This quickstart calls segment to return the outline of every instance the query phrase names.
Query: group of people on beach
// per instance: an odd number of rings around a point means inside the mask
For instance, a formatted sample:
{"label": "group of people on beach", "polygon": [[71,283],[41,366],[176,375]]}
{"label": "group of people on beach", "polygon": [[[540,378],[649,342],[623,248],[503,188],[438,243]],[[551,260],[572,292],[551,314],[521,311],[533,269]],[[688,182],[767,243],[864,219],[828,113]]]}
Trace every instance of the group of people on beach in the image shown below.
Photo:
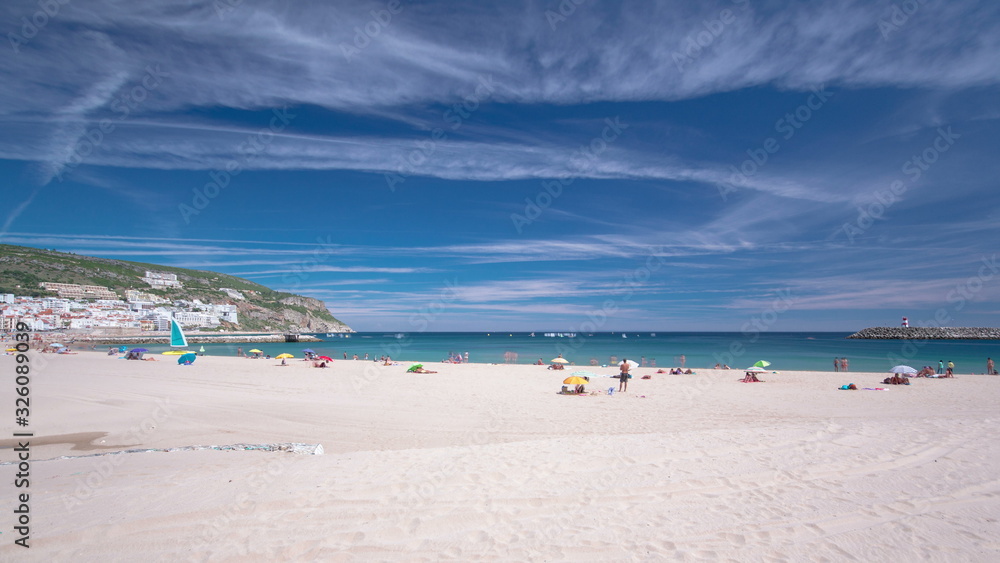
{"label": "group of people on beach", "polygon": [[833,362],[835,372],[845,372],[849,371],[849,361],[847,357],[840,358],[835,358]]}

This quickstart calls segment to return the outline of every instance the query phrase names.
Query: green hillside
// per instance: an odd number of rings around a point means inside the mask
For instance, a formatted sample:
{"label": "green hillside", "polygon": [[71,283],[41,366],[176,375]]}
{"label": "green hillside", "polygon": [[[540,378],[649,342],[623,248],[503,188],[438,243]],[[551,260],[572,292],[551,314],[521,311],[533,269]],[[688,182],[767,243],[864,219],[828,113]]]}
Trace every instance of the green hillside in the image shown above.
{"label": "green hillside", "polygon": [[[209,303],[232,303],[238,306],[241,324],[224,328],[252,331],[297,329],[312,332],[336,331],[350,329],[334,317],[321,301],[293,294],[276,291],[251,281],[222,273],[86,256],[21,246],[0,245],[0,293],[37,297],[54,296],[54,292],[43,290],[39,285],[42,281],[108,287],[123,298],[126,289],[133,289],[171,299],[199,300]],[[182,288],[153,289],[141,279],[147,271],[176,274]],[[233,300],[218,288],[228,288],[240,291],[246,300]]]}

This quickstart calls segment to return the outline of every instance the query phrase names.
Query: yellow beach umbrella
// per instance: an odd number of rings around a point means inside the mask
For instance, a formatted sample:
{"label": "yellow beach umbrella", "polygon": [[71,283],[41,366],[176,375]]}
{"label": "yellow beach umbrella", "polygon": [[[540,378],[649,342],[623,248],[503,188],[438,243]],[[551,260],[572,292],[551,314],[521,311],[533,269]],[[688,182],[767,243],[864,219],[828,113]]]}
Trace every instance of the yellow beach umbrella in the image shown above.
{"label": "yellow beach umbrella", "polygon": [[293,355],[289,353],[284,353],[277,355],[276,358],[279,359],[294,358],[294,355]]}
{"label": "yellow beach umbrella", "polygon": [[190,351],[184,350],[170,350],[162,353],[161,355],[182,355],[190,353],[195,353]]}
{"label": "yellow beach umbrella", "polygon": [[249,350],[249,353],[260,354],[258,353],[263,353],[263,351],[258,349],[253,349]]}
{"label": "yellow beach umbrella", "polygon": [[565,364],[569,363],[569,361],[561,357],[554,358],[556,359],[551,360],[551,363],[556,363]]}
{"label": "yellow beach umbrella", "polygon": [[8,352],[15,352],[18,350],[15,348],[9,348],[5,350]]}
{"label": "yellow beach umbrella", "polygon": [[582,377],[576,376],[572,376],[565,379],[562,383],[569,385],[585,385],[591,383]]}

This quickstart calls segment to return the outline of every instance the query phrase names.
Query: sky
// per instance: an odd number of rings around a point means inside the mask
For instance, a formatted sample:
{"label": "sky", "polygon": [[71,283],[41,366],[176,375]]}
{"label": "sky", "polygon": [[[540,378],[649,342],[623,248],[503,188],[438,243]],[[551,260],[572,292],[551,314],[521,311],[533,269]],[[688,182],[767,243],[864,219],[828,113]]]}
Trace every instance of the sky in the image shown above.
{"label": "sky", "polygon": [[868,326],[897,326],[905,315],[913,326],[1000,326],[1000,3],[989,1],[643,1],[546,0],[487,3],[416,1],[151,1],[53,0],[0,3],[0,177],[4,183],[0,242],[106,257],[223,272],[324,301],[335,316],[358,331],[852,331]]}

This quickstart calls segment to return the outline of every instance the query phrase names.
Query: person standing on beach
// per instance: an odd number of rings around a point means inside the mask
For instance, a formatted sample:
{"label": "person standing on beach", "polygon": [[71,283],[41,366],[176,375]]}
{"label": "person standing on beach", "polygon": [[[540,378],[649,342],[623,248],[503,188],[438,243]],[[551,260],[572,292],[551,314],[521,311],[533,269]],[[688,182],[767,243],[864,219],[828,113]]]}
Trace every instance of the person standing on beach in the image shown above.
{"label": "person standing on beach", "polygon": [[243,357],[243,351],[242,347],[238,347],[237,352],[237,357]]}
{"label": "person standing on beach", "polygon": [[953,374],[954,372],[955,365],[953,361],[949,361],[947,365],[946,375],[947,374]]}
{"label": "person standing on beach", "polygon": [[619,392],[627,391],[628,378],[631,365],[628,363],[627,358],[624,358],[620,365],[620,371],[619,380],[620,378]]}
{"label": "person standing on beach", "polygon": [[987,371],[986,370],[987,375],[997,375],[997,372],[995,370],[995,365],[993,360],[988,356],[986,365]]}
{"label": "person standing on beach", "polygon": [[848,358],[844,357],[840,359],[840,367],[842,372],[846,372],[847,370],[847,359]]}
{"label": "person standing on beach", "polygon": [[686,360],[686,356],[682,354],[680,357],[680,365],[682,369],[685,367]]}
{"label": "person standing on beach", "polygon": [[944,364],[943,360],[939,360],[939,366],[938,366],[936,374],[943,374],[944,372]]}
{"label": "person standing on beach", "polygon": [[833,361],[833,365],[834,369],[835,372],[839,372],[840,359],[836,357]]}

